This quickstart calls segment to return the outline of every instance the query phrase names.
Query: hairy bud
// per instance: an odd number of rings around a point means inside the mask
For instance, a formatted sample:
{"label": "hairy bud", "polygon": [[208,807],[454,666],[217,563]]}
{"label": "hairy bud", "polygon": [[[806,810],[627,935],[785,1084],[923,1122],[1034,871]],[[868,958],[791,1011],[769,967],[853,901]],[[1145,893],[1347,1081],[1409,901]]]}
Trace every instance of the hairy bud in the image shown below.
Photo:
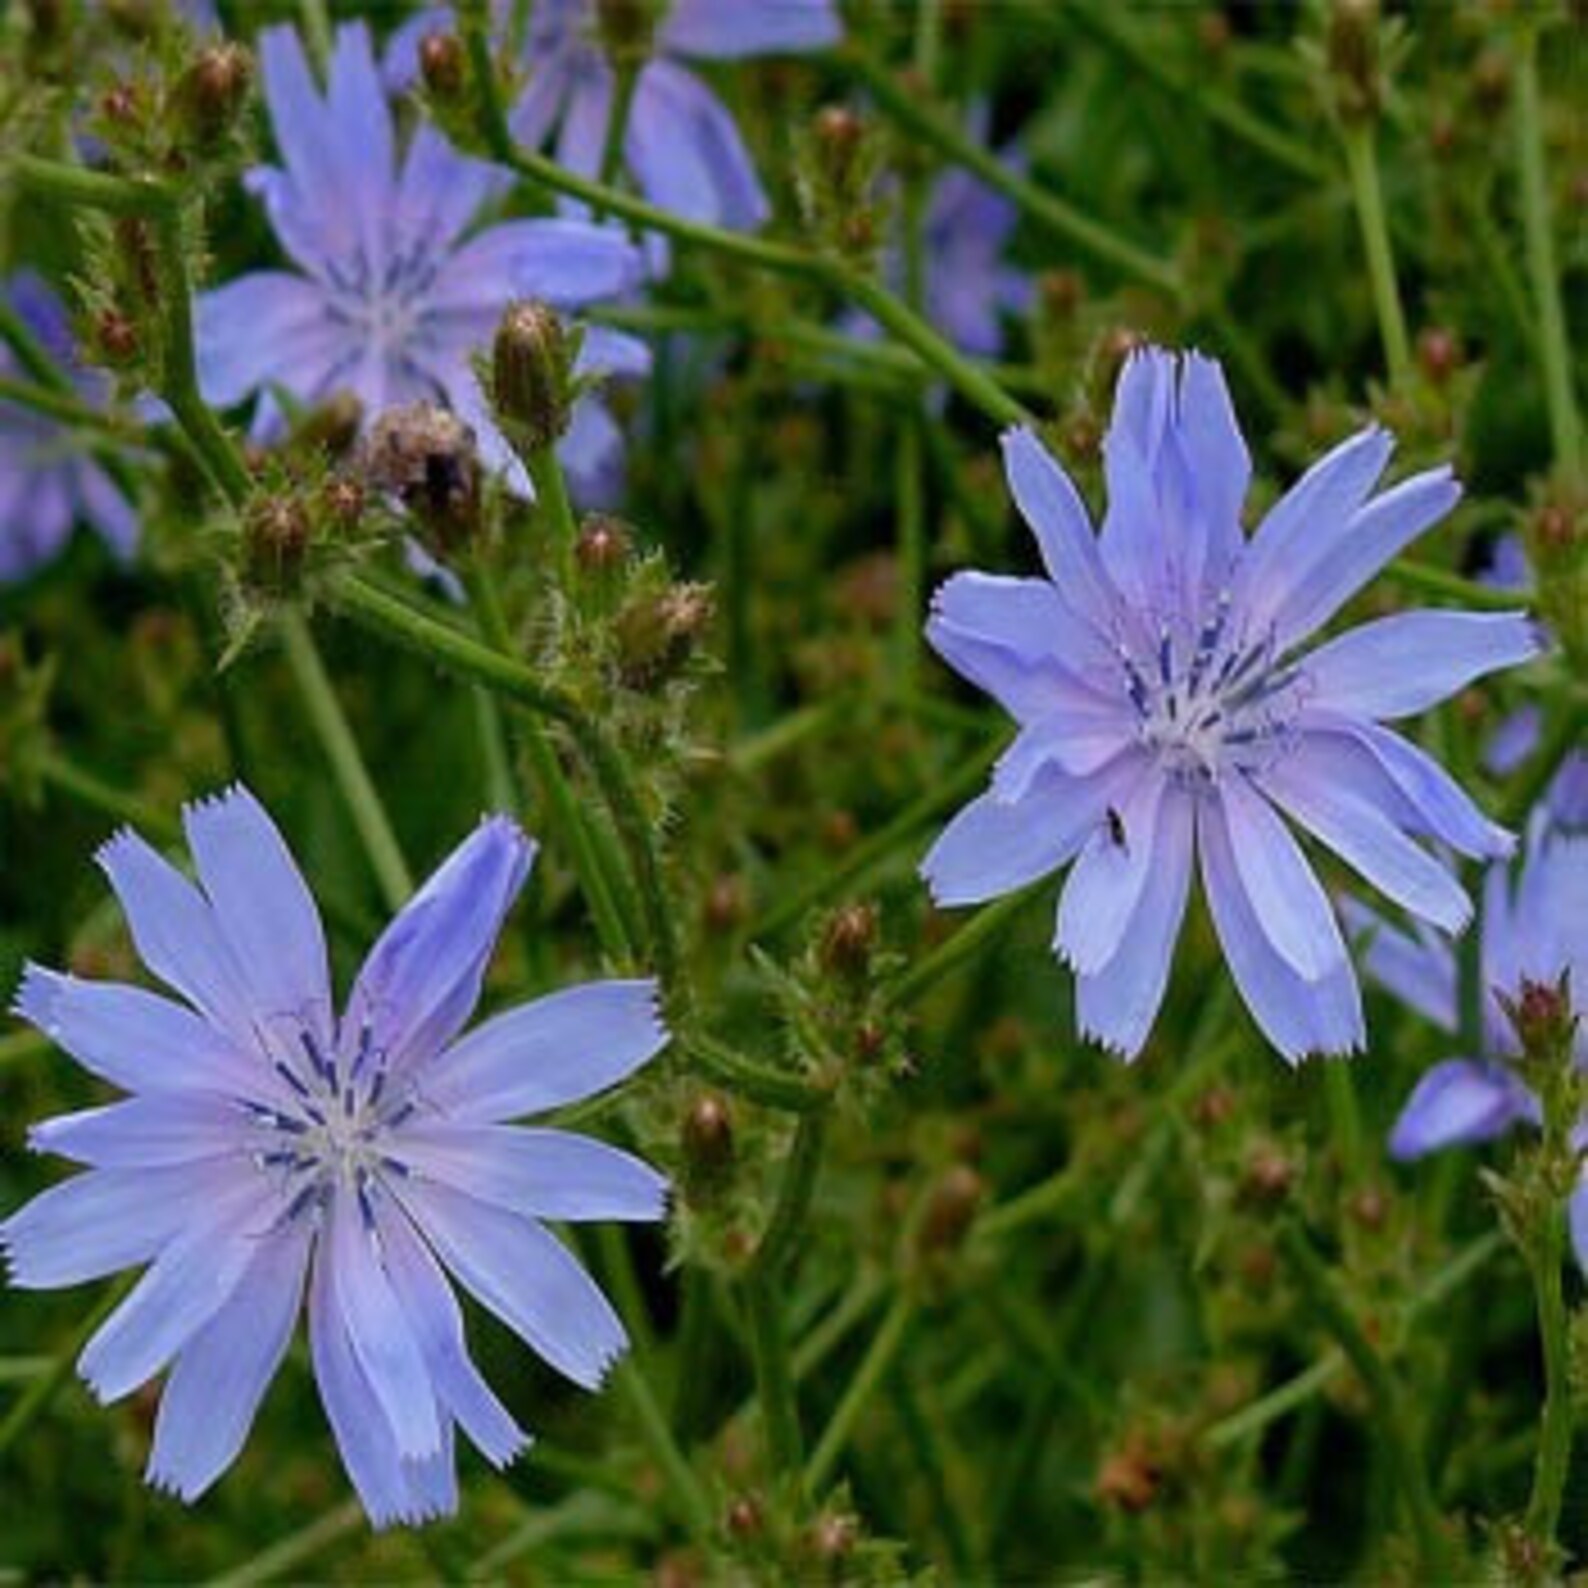
{"label": "hairy bud", "polygon": [[243,520],[243,581],[255,591],[269,595],[292,595],[300,589],[313,535],[311,518],[302,499],[294,493],[260,497],[249,506]]}
{"label": "hairy bud", "polygon": [[233,131],[247,102],[253,75],[252,61],[246,48],[230,42],[205,47],[178,80],[172,93],[172,103],[181,139],[202,153],[218,148]]}
{"label": "hairy bud", "polygon": [[495,407],[504,431],[522,453],[533,454],[551,447],[568,430],[576,388],[574,370],[580,339],[549,306],[536,300],[522,300],[509,306],[498,327],[491,352],[491,383]]}
{"label": "hairy bud", "polygon": [[614,621],[620,676],[629,687],[640,690],[654,689],[677,675],[687,663],[710,624],[715,607],[710,586],[684,582],[658,593],[638,596],[622,608]]}
{"label": "hairy bud", "polygon": [[481,506],[481,469],[472,429],[451,412],[424,402],[386,411],[373,424],[364,446],[363,471],[372,485],[397,497],[421,524],[432,547],[444,556],[472,539],[479,529]]}
{"label": "hairy bud", "polygon": [[863,978],[869,968],[878,937],[879,918],[875,906],[868,903],[846,905],[830,917],[822,931],[817,951],[820,964],[829,973],[851,979]]}
{"label": "hairy bud", "polygon": [[441,103],[455,101],[463,95],[467,80],[467,61],[463,44],[455,34],[444,32],[431,32],[422,37],[418,49],[418,64],[420,77],[428,93]]}

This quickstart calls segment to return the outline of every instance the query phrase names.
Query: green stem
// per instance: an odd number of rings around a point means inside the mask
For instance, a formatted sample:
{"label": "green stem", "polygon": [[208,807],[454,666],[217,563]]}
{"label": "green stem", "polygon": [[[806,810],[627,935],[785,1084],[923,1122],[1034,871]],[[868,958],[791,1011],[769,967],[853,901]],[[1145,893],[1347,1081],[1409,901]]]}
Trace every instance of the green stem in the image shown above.
{"label": "green stem", "polygon": [[626,1359],[615,1372],[616,1383],[666,1481],[681,1520],[697,1540],[703,1543],[711,1539],[714,1529],[712,1508],[698,1479],[679,1446],[646,1378],[632,1359]]}
{"label": "green stem", "polygon": [[1516,134],[1527,263],[1539,329],[1537,351],[1542,365],[1553,445],[1558,462],[1573,475],[1582,470],[1582,431],[1570,366],[1571,348],[1564,315],[1549,208],[1537,54],[1540,25],[1531,21],[1524,24],[1516,62]]}
{"label": "green stem", "polygon": [[34,768],[47,784],[86,807],[108,817],[114,822],[131,826],[163,844],[178,843],[181,835],[177,826],[133,796],[80,767],[54,750],[46,750],[35,759]]}
{"label": "green stem", "polygon": [[337,698],[307,624],[300,614],[288,613],[280,624],[288,664],[331,767],[341,795],[357,830],[388,909],[399,910],[412,893],[412,879],[382,803],[362,759],[348,721]]}
{"label": "green stem", "polygon": [[1527,1255],[1532,1279],[1545,1372],[1545,1397],[1541,1416],[1532,1490],[1523,1522],[1527,1532],[1544,1549],[1553,1550],[1571,1458],[1574,1424],[1569,1321],[1563,1293],[1562,1268],[1565,1246],[1565,1210],[1557,1201],[1544,1212],[1536,1240],[1529,1244]]}
{"label": "green stem", "polygon": [[1382,343],[1391,386],[1405,390],[1411,373],[1410,346],[1396,276],[1380,182],[1372,122],[1358,119],[1341,130],[1351,188],[1359,221]]}
{"label": "green stem", "polygon": [[1376,1420],[1403,1496],[1415,1536],[1420,1575],[1424,1581],[1437,1582],[1450,1580],[1446,1541],[1415,1440],[1411,1435],[1405,1405],[1394,1377],[1368,1339],[1305,1233],[1293,1222],[1280,1229],[1279,1244],[1310,1307],[1358,1373],[1373,1400]]}
{"label": "green stem", "polygon": [[[638,64],[633,61],[625,61],[613,69],[614,88],[607,121],[598,171],[601,185],[611,187],[615,183],[622,157],[625,138],[639,73]],[[602,218],[598,209],[596,219]]]}
{"label": "green stem", "polygon": [[807,1222],[826,1131],[826,1116],[824,1112],[802,1116],[795,1130],[776,1205],[743,1282],[745,1313],[771,1472],[776,1477],[799,1481],[802,1467],[802,1436],[797,1398],[782,1319],[783,1281]]}
{"label": "green stem", "polygon": [[1039,892],[1038,886],[1031,886],[983,907],[948,939],[909,968],[890,989],[890,1002],[901,1008],[932,991],[941,979],[981,949],[987,941],[1003,931],[1015,917]]}
{"label": "green stem", "polygon": [[745,1057],[726,1045],[697,1030],[689,1029],[679,1034],[679,1040],[698,1070],[707,1077],[758,1103],[789,1112],[804,1114],[823,1108],[830,1099],[830,1092],[797,1076],[771,1069]]}
{"label": "green stem", "polygon": [[1526,596],[1515,591],[1506,591],[1487,586],[1413,559],[1401,558],[1386,566],[1381,575],[1386,582],[1418,594],[1442,597],[1472,609],[1494,612],[1515,612],[1527,604]]}
{"label": "green stem", "polygon": [[910,1295],[901,1292],[883,1319],[842,1399],[833,1414],[806,1468],[805,1482],[808,1493],[817,1494],[825,1487],[846,1447],[862,1411],[893,1366],[907,1339],[916,1311],[914,1300]]}
{"label": "green stem", "polygon": [[906,692],[916,689],[921,669],[923,623],[922,618],[928,572],[928,537],[923,485],[922,417],[915,412],[902,413],[896,440],[897,553],[899,576],[894,640],[897,657],[896,684]]}
{"label": "green stem", "polygon": [[[479,130],[492,157],[545,190],[569,196],[602,211],[743,264],[829,288],[851,299],[954,385],[964,397],[1001,425],[1029,422],[1032,416],[994,381],[876,283],[844,263],[803,248],[686,219],[612,187],[579,176],[546,157],[517,145],[511,134],[490,50],[485,8],[478,0],[459,6],[460,31],[468,50],[477,93]],[[1162,271],[1149,257],[1147,264]]]}
{"label": "green stem", "polygon": [[365,1515],[359,1501],[349,1500],[237,1567],[210,1581],[208,1588],[252,1588],[281,1577],[296,1574],[302,1578],[301,1567],[343,1537],[360,1530],[365,1524]]}
{"label": "green stem", "polygon": [[565,476],[553,446],[527,455],[525,461],[535,487],[537,498],[549,526],[552,555],[559,583],[564,591],[572,590],[575,574],[575,546],[578,532],[575,514],[568,494]]}
{"label": "green stem", "polygon": [[1076,245],[1128,276],[1178,299],[1184,289],[1176,272],[1167,262],[1128,240],[1007,165],[919,93],[913,92],[898,76],[853,40],[840,49],[839,56],[885,113],[914,138],[949,161],[967,169],[1066,244]]}
{"label": "green stem", "polygon": [[1091,1178],[1072,1162],[1038,1184],[992,1208],[975,1223],[975,1234],[978,1239],[995,1240],[1019,1231],[1032,1222],[1066,1216],[1076,1204],[1084,1202],[1094,1190]]}
{"label": "green stem", "polygon": [[40,1057],[49,1052],[53,1044],[50,1038],[41,1033],[30,1030],[23,1030],[0,1035],[0,1070],[10,1062],[35,1057]]}

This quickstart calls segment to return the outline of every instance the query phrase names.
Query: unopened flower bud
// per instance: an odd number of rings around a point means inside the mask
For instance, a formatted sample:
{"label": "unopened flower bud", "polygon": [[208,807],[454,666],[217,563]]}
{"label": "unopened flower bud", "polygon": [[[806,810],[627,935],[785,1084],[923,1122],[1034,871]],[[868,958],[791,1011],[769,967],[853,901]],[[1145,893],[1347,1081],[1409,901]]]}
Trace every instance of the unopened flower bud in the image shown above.
{"label": "unopened flower bud", "polygon": [[735,1156],[735,1144],[731,1112],[726,1100],[714,1094],[706,1093],[697,1098],[685,1116],[681,1132],[686,1182],[697,1191],[719,1183],[731,1167]]}
{"label": "unopened flower bud", "polygon": [[311,519],[301,499],[293,493],[256,499],[245,515],[243,526],[243,579],[248,586],[264,594],[290,595],[299,588],[309,553],[312,531]]}
{"label": "unopened flower bud", "polygon": [[457,100],[464,92],[467,80],[467,61],[463,43],[454,33],[437,31],[425,34],[418,47],[419,74],[428,93],[437,101],[448,102]]}
{"label": "unopened flower bud", "polygon": [[1361,121],[1373,118],[1382,106],[1383,90],[1380,68],[1380,0],[1330,0],[1326,39],[1326,58],[1333,82],[1336,107],[1345,121]]}
{"label": "unopened flower bud", "polygon": [[135,361],[140,349],[140,341],[136,327],[127,316],[114,309],[106,309],[95,316],[92,325],[92,341],[94,352],[98,359],[112,368],[124,367]]}
{"label": "unopened flower bud", "polygon": [[763,1531],[765,1520],[763,1510],[758,1500],[752,1496],[744,1495],[736,1498],[730,1503],[726,1516],[726,1528],[732,1537],[743,1540],[756,1537]]}
{"label": "unopened flower bud", "polygon": [[1460,366],[1462,360],[1461,343],[1453,331],[1440,327],[1430,327],[1420,333],[1417,343],[1418,360],[1426,376],[1437,385],[1443,385]]}
{"label": "unopened flower bud", "polygon": [[345,532],[356,528],[362,516],[366,503],[365,491],[357,481],[346,475],[334,475],[326,480],[321,488],[320,498],[327,518],[338,529]]}
{"label": "unopened flower bud", "polygon": [[821,107],[812,121],[813,146],[820,165],[820,174],[835,192],[851,192],[862,171],[861,160],[866,138],[866,125],[858,113],[847,106],[834,104]]}
{"label": "unopened flower bud", "polygon": [[291,438],[293,445],[335,456],[344,453],[356,440],[363,415],[363,406],[356,394],[346,388],[335,391],[311,408],[295,425]]}
{"label": "unopened flower bud", "polygon": [[640,63],[650,54],[660,8],[656,0],[596,0],[597,22],[602,43],[608,55],[616,65],[630,65]]}
{"label": "unopened flower bud", "polygon": [[386,411],[377,418],[365,443],[363,470],[374,487],[394,494],[422,525],[432,547],[444,555],[473,538],[480,524],[481,471],[473,430],[450,412],[430,404],[420,403]]}
{"label": "unopened flower bud", "polygon": [[248,52],[240,45],[228,42],[205,47],[177,81],[172,100],[181,134],[199,151],[210,151],[221,145],[233,130],[246,103],[252,80],[252,63]]}
{"label": "unopened flower bud", "polygon": [[1242,1177],[1241,1190],[1244,1199],[1254,1204],[1273,1204],[1283,1199],[1289,1191],[1295,1179],[1295,1165],[1276,1146],[1264,1144],[1255,1149],[1247,1161]]}
{"label": "unopened flower bud", "polygon": [[818,1560],[830,1564],[843,1560],[852,1553],[859,1537],[859,1525],[857,1519],[847,1514],[829,1514],[817,1519],[810,1536],[811,1549]]}
{"label": "unopened flower bud", "polygon": [[744,882],[739,876],[725,875],[716,878],[712,883],[702,907],[703,924],[709,932],[718,935],[730,933],[743,923],[747,913]]}
{"label": "unopened flower bud", "polygon": [[829,918],[822,932],[818,948],[818,958],[823,968],[831,974],[851,979],[863,978],[869,968],[878,937],[878,911],[869,902],[845,905]]}
{"label": "unopened flower bud", "polygon": [[636,597],[617,614],[615,625],[621,678],[630,688],[649,690],[675,676],[687,662],[710,623],[714,609],[712,592],[708,585],[686,583],[673,586],[663,592]]}
{"label": "unopened flower bud", "polygon": [[1573,1008],[1570,971],[1562,971],[1557,981],[1546,981],[1524,976],[1515,994],[1495,993],[1513,1027],[1526,1059],[1545,1065],[1565,1064],[1570,1054],[1578,1018]]}
{"label": "unopened flower bud", "polygon": [[1159,1464],[1139,1441],[1133,1440],[1106,1456],[1099,1471],[1096,1486],[1098,1497],[1105,1504],[1133,1514],[1146,1510],[1157,1495],[1161,1480]]}
{"label": "unopened flower bud", "polygon": [[533,454],[551,447],[568,429],[575,395],[573,373],[580,338],[570,333],[554,310],[538,300],[522,300],[509,306],[498,327],[492,349],[492,388],[496,410],[505,432],[521,451]]}

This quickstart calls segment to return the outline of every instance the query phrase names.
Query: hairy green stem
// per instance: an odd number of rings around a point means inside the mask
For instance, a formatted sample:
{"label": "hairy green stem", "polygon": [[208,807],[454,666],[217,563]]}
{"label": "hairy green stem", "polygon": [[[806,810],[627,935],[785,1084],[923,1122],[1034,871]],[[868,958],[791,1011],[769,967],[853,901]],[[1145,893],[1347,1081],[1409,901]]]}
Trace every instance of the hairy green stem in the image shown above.
{"label": "hairy green stem", "polygon": [[1544,1364],[1545,1394],[1540,1420],[1533,1484],[1523,1526],[1538,1545],[1552,1549],[1559,1524],[1573,1443],[1574,1417],[1569,1319],[1564,1298],[1562,1272],[1565,1249],[1565,1208],[1557,1201],[1542,1213],[1538,1233],[1526,1252],[1533,1288]]}
{"label": "hairy green stem", "polygon": [[1550,216],[1538,71],[1538,42],[1541,26],[1536,19],[1524,20],[1515,68],[1516,97],[1515,126],[1527,264],[1539,330],[1537,350],[1543,373],[1553,446],[1558,462],[1573,475],[1583,468],[1581,418],[1572,381],[1571,348],[1566,326]]}
{"label": "hairy green stem", "polygon": [[797,1076],[769,1068],[744,1056],[728,1046],[695,1029],[686,1029],[680,1036],[682,1046],[701,1074],[765,1106],[801,1114],[824,1108],[831,1097],[828,1091]]}
{"label": "hairy green stem", "polygon": [[1389,379],[1392,386],[1404,390],[1411,374],[1410,345],[1398,286],[1379,175],[1373,124],[1366,120],[1355,120],[1341,130],[1347,168],[1358,218]]}
{"label": "hairy green stem", "polygon": [[332,773],[357,830],[387,907],[396,912],[412,894],[412,878],[394,833],[304,619],[295,612],[282,618],[281,631],[287,660],[312,723],[331,764]]}

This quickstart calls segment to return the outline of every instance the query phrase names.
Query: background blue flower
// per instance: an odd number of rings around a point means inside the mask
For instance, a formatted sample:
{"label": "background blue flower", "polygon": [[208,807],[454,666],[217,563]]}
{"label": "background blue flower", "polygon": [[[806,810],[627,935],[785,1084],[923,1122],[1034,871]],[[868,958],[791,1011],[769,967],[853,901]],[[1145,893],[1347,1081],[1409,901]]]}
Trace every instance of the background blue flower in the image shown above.
{"label": "background blue flower", "polygon": [[77,1366],[102,1402],[120,1399],[169,1366],[147,1472],[150,1482],[192,1501],[233,1462],[289,1343],[305,1289],[315,1378],[346,1467],[373,1522],[419,1521],[455,1510],[454,1432],[460,1427],[494,1464],[508,1463],[529,1441],[471,1363],[449,1273],[563,1375],[594,1388],[626,1344],[625,1329],[601,1293],[542,1220],[661,1218],[666,1182],[639,1159],[579,1135],[504,1123],[602,1092],[644,1063],[667,1041],[650,981],[582,984],[503,1012],[465,1035],[496,938],[533,862],[534,844],[507,818],[486,819],[399,913],[368,955],[338,1020],[317,907],[278,830],[252,795],[240,788],[184,811],[198,886],[135,834],[121,833],[99,852],[142,960],[177,997],[28,967],[16,1011],[129,1098],[41,1123],[31,1144],[89,1166],[0,1223],[12,1284],[33,1289],[72,1285],[147,1263],[143,1277],[88,1343]]}
{"label": "background blue flower", "polygon": [[[492,421],[469,357],[488,346],[503,309],[515,298],[536,297],[565,312],[620,295],[641,277],[642,257],[621,231],[567,218],[501,221],[471,235],[468,230],[487,201],[501,192],[505,174],[459,154],[429,124],[420,124],[402,156],[367,29],[362,23],[339,28],[324,93],[316,85],[296,32],[272,27],[258,41],[264,90],[282,166],[250,171],[247,186],[262,198],[281,244],[298,269],[249,272],[201,296],[197,307],[200,373],[206,398],[225,407],[259,392],[255,435],[271,435],[281,421],[272,386],[307,404],[344,390],[360,399],[366,422],[386,408],[423,399],[447,403],[474,427],[486,464],[504,471],[517,491],[532,495],[528,478]],[[621,457],[621,435],[597,399],[581,400],[560,452],[576,493],[608,497]],[[649,369],[649,351],[636,339],[605,328],[590,328],[578,365],[581,372],[636,377]]]}

